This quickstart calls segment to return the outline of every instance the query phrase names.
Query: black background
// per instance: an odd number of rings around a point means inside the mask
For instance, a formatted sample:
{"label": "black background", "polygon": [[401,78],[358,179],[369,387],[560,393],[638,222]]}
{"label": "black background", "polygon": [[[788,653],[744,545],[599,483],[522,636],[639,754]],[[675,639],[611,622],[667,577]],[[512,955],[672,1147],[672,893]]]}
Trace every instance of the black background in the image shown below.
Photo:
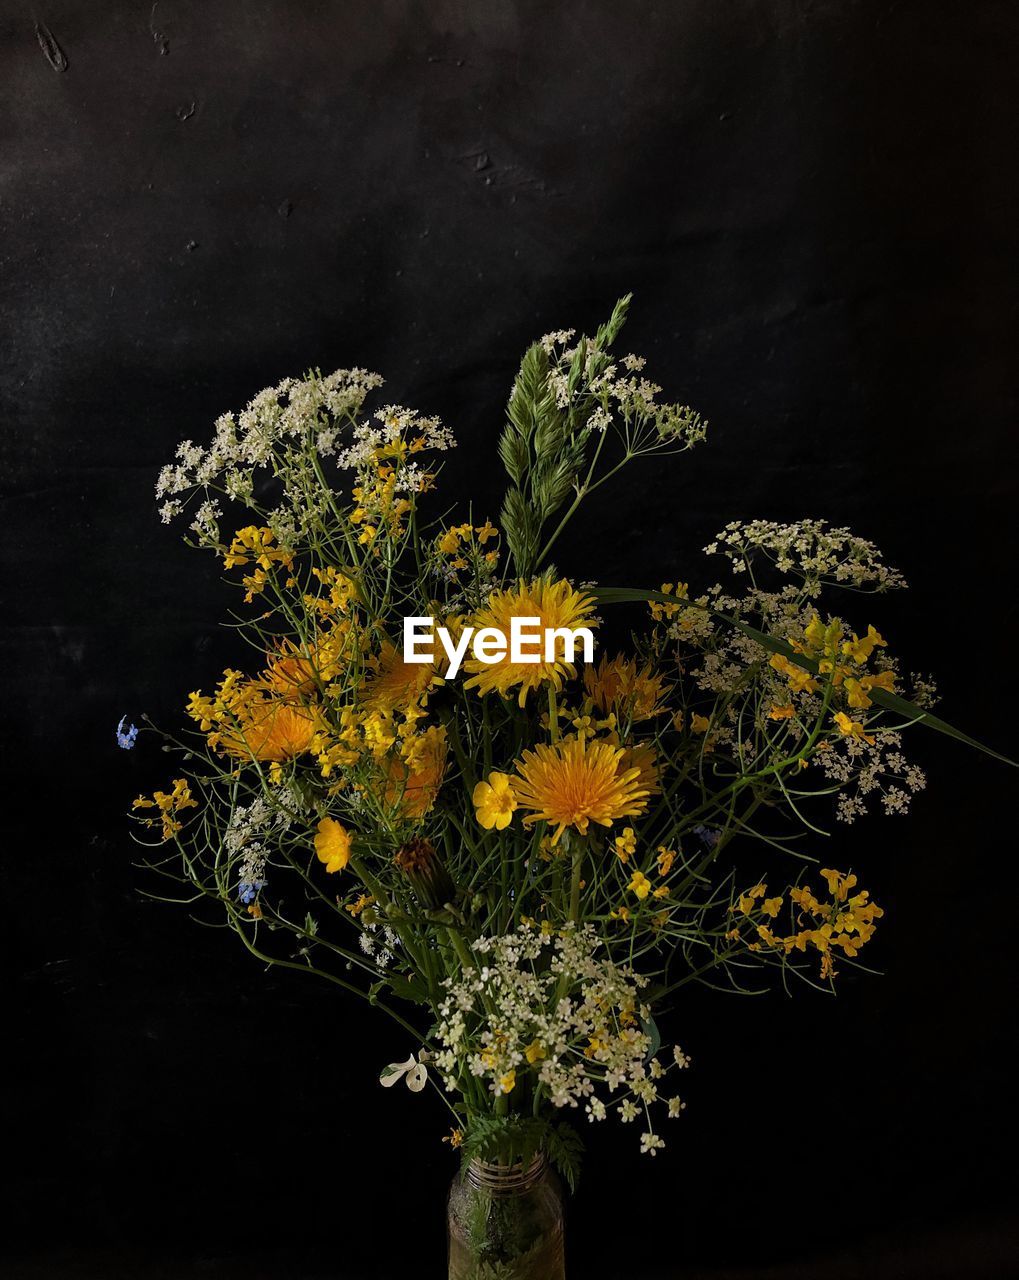
{"label": "black background", "polygon": [[[636,294],[623,348],[645,352],[652,376],[712,419],[710,442],[674,464],[635,471],[561,543],[560,568],[605,582],[713,581],[699,549],[728,518],[825,516],[876,540],[913,584],[908,597],[876,601],[870,615],[914,668],[938,673],[946,717],[1015,753],[1015,81],[1019,16],[1013,4],[716,0],[633,3],[192,0],[14,3],[0,5],[1,371],[5,844],[2,871],[4,982],[4,1277],[439,1277],[443,1258],[442,1195],[452,1173],[443,1117],[431,1102],[376,1087],[379,1066],[409,1051],[399,1030],[298,976],[264,974],[220,934],[140,897],[123,809],[167,769],[151,739],[129,756],[113,742],[120,714],[178,725],[182,698],[236,656],[216,623],[227,603],[213,563],[186,550],[154,515],[151,484],[181,437],[207,438],[215,417],[288,373],[360,363],[387,375],[389,398],[443,415],[462,443],[445,470],[444,491],[496,516],[501,479],[492,454],[509,383],[526,342],[557,326],[594,327],[625,290]],[[672,1029],[693,1057],[686,1113],[655,1163],[639,1157],[633,1130],[599,1129],[570,1218],[576,1276],[1007,1276],[1019,1274],[1009,1168],[1014,1144],[1014,772],[922,731],[912,742],[932,781],[910,819],[874,819],[840,831],[818,854],[856,867],[888,913],[870,954],[885,976],[847,981],[838,998],[691,994]],[[68,64],[56,71],[36,37],[35,21],[46,23]]]}

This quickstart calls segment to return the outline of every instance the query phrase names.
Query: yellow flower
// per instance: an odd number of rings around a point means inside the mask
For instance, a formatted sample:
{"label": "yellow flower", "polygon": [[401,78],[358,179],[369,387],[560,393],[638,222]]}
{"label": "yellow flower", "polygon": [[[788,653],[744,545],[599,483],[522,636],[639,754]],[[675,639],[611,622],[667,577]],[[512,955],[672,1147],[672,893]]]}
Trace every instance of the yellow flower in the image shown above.
{"label": "yellow flower", "polygon": [[629,908],[624,905],[610,911],[610,919],[617,919],[624,923],[629,922],[631,914]]}
{"label": "yellow flower", "polygon": [[248,564],[253,560],[263,571],[268,571],[274,562],[282,563],[288,567],[293,563],[294,556],[292,552],[274,545],[275,535],[272,530],[266,527],[248,526],[237,531],[233,538],[231,546],[224,556],[225,565],[227,569]]}
{"label": "yellow flower", "polygon": [[696,734],[703,734],[707,732],[710,724],[710,719],[695,712],[691,718],[691,729]]}
{"label": "yellow flower", "polygon": [[827,882],[830,894],[838,901],[843,901],[847,898],[849,889],[855,887],[858,882],[856,875],[843,873],[833,869],[822,869],[820,874]]}
{"label": "yellow flower", "polygon": [[571,720],[571,727],[576,733],[578,737],[593,737],[596,731],[591,716],[585,715],[578,715]]}
{"label": "yellow flower", "polygon": [[477,820],[485,830],[503,830],[509,825],[516,807],[512,780],[508,775],[498,772],[492,772],[487,782],[479,782],[474,789],[473,796]]}
{"label": "yellow flower", "polygon": [[[494,591],[483,608],[469,618],[469,623],[477,629],[494,627],[509,637],[512,617],[538,618],[537,629],[543,636],[535,650],[541,661],[515,664],[508,656],[490,664],[472,656],[465,661],[464,670],[471,677],[465,681],[465,688],[477,688],[482,695],[494,691],[504,696],[519,685],[518,703],[524,707],[528,693],[547,681],[558,691],[566,678],[576,678],[576,667],[564,659],[564,640],[558,639],[555,654],[551,662],[544,661],[544,633],[546,629],[593,627],[594,602],[591,597],[577,591],[564,579],[554,583],[545,578],[537,578],[528,583],[521,581],[512,589]],[[525,652],[533,652],[525,645]]]}
{"label": "yellow flower", "polygon": [[442,1138],[442,1143],[449,1143],[452,1149],[456,1149],[462,1146],[463,1142],[463,1134],[462,1130],[458,1128],[454,1128],[447,1137]]}
{"label": "yellow flower", "polygon": [[635,830],[629,826],[624,828],[621,834],[614,839],[615,851],[621,862],[625,864],[631,855],[635,852],[636,844]]}
{"label": "yellow flower", "polygon": [[873,745],[876,739],[866,733],[863,726],[860,722],[854,721],[845,712],[839,712],[834,715],[835,722],[842,736],[852,737]]}
{"label": "yellow flower", "polygon": [[314,838],[314,845],[317,857],[324,864],[327,873],[333,873],[343,869],[348,865],[351,848],[351,835],[337,820],[325,816],[318,824],[317,833]]}
{"label": "yellow flower", "polygon": [[552,843],[556,844],[567,827],[573,827],[583,835],[592,821],[604,827],[619,819],[640,814],[645,809],[649,790],[639,786],[639,767],[625,768],[622,749],[603,741],[589,743],[575,737],[552,746],[540,745],[533,751],[527,750],[516,766],[519,777],[513,783],[518,806],[530,811],[524,819],[525,826],[541,820],[556,825]]}
{"label": "yellow flower", "polygon": [[883,690],[890,693],[894,692],[895,676],[894,672],[890,670],[885,670],[879,673],[861,675],[859,679],[853,678],[846,678],[845,683],[848,705],[853,708],[864,709],[871,706],[871,700],[868,694],[875,688]]}
{"label": "yellow flower", "polygon": [[804,692],[817,692],[820,686],[817,681],[808,670],[791,661],[784,654],[773,654],[769,661],[769,665],[775,670],[786,677],[791,691],[795,693]]}
{"label": "yellow flower", "polygon": [[236,728],[223,728],[219,740],[224,752],[238,758],[251,758],[263,762],[281,762],[309,752],[317,729],[312,713],[307,709],[269,700],[251,705]]}
{"label": "yellow flower", "polygon": [[794,717],[794,708],[792,704],[781,705],[777,704],[773,704],[768,713],[768,718],[777,721]]}
{"label": "yellow flower", "polygon": [[603,715],[613,712],[633,722],[649,719],[659,713],[670,688],[661,676],[654,673],[649,664],[639,669],[636,662],[621,655],[611,658],[603,655],[597,667],[587,666],[584,671],[584,688],[594,707]]}
{"label": "yellow flower", "polygon": [[764,897],[767,886],[763,883],[759,883],[741,894],[737,902],[736,907],[742,914],[747,915],[754,909],[754,904],[756,899]]}
{"label": "yellow flower", "polygon": [[659,846],[657,852],[658,874],[663,877],[668,875],[677,856],[676,851],[668,849],[663,846]]}
{"label": "yellow flower", "polygon": [[780,895],[772,898],[767,898],[762,901],[761,908],[762,913],[767,915],[773,918],[777,916],[781,908],[784,899]]}
{"label": "yellow flower", "polygon": [[516,1080],[516,1073],[514,1068],[499,1078],[499,1089],[504,1094],[509,1094],[515,1086]]}
{"label": "yellow flower", "polygon": [[869,625],[867,635],[860,640],[854,632],[851,641],[842,641],[842,648],[843,653],[860,663],[866,662],[870,657],[875,647],[887,647],[887,643],[871,624]]}
{"label": "yellow flower", "polygon": [[445,728],[438,726],[431,726],[421,734],[405,742],[402,749],[403,755],[390,754],[385,763],[386,782],[384,789],[384,803],[389,806],[398,806],[402,816],[408,818],[422,818],[434,805],[444,775],[447,749]]}
{"label": "yellow flower", "polygon": [[652,889],[652,883],[640,870],[635,870],[627,887],[631,891],[640,899],[643,900],[647,898]]}
{"label": "yellow flower", "polygon": [[383,644],[374,673],[365,686],[363,700],[365,707],[371,710],[385,713],[425,704],[429,690],[439,681],[434,663],[405,663],[401,652],[387,640]]}
{"label": "yellow flower", "polygon": [[545,1049],[539,1041],[534,1040],[525,1048],[524,1052],[528,1063],[532,1065],[538,1061],[546,1058],[547,1054]]}
{"label": "yellow flower", "polygon": [[459,536],[456,530],[451,528],[447,530],[437,541],[437,548],[442,554],[451,555],[456,554],[459,547]]}
{"label": "yellow flower", "polygon": [[[680,604],[667,604],[656,601],[650,601],[649,608],[653,619],[657,621],[667,620],[680,611]],[[677,582],[674,589],[672,583],[662,583],[660,590],[662,594],[670,595],[674,594],[679,599],[686,598],[688,590],[688,583]]]}
{"label": "yellow flower", "polygon": [[354,903],[347,905],[345,909],[356,918],[368,907],[375,903],[375,899],[373,895],[367,894],[361,894]]}
{"label": "yellow flower", "polygon": [[179,778],[173,781],[172,792],[155,791],[151,799],[145,796],[139,796],[132,803],[132,810],[155,808],[159,810],[159,817],[141,820],[148,826],[161,826],[161,837],[163,841],[171,839],[182,829],[182,825],[175,815],[188,808],[198,808],[197,802],[192,797],[187,779]]}

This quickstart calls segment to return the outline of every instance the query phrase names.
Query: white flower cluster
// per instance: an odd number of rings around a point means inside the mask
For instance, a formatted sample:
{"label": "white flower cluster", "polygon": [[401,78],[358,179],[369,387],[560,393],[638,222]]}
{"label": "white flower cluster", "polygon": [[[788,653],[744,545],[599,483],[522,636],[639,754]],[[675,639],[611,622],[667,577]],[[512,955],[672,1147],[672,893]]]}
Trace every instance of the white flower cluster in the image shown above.
{"label": "white flower cluster", "polygon": [[[373,462],[378,451],[397,444],[412,433],[421,440],[421,447],[442,451],[454,448],[456,443],[452,432],[436,417],[426,417],[413,410],[398,405],[388,405],[373,414],[378,427],[369,422],[356,423],[353,428],[353,445],[336,453],[337,464],[342,468],[357,470]],[[417,492],[422,486],[423,470],[415,463],[400,463],[399,458],[393,458],[397,469],[396,492]]]}
{"label": "white flower cluster", "polygon": [[586,339],[584,367],[580,378],[571,377],[572,365],[579,349],[578,345],[569,345],[575,335],[575,330],[562,330],[545,335],[540,342],[549,358],[548,384],[558,408],[566,411],[577,399],[593,396],[599,403],[585,422],[586,430],[603,432],[620,417],[628,444],[634,453],[648,452],[648,447],[666,443],[689,447],[705,439],[707,425],[695,411],[684,405],[657,403],[662,387],[641,375],[646,362],[642,356],[627,354],[617,362],[605,363],[605,354],[592,339]]}
{"label": "white flower cluster", "polygon": [[359,945],[364,954],[372,960],[378,970],[383,971],[393,962],[395,949],[399,946],[399,937],[390,926],[373,922],[366,922],[359,935]]}
{"label": "white flower cluster", "polygon": [[257,794],[249,805],[239,805],[234,808],[223,836],[223,848],[232,859],[241,859],[235,873],[242,883],[253,883],[263,879],[269,848],[266,842],[286,831],[292,824],[294,810],[303,807],[303,803],[287,789],[280,787],[271,795]]}
{"label": "white flower cluster", "polygon": [[867,813],[869,801],[877,799],[886,815],[908,813],[911,797],[926,787],[926,777],[922,769],[908,760],[901,751],[901,735],[893,731],[876,731],[873,744],[851,737],[841,738],[830,751],[818,753],[815,759],[828,780],[838,785],[840,793],[836,808],[837,818],[848,823]]}
{"label": "white flower cluster", "polygon": [[[524,1074],[558,1108],[583,1106],[590,1122],[606,1119],[610,1105],[625,1123],[643,1113],[648,1123],[641,1150],[652,1154],[665,1145],[651,1125],[650,1105],[662,1100],[658,1086],[671,1069],[688,1065],[685,1055],[677,1048],[668,1067],[653,1054],[649,1029],[650,1010],[639,996],[648,979],[597,954],[603,944],[592,926],[570,927],[558,932],[523,924],[515,933],[477,940],[473,945],[480,966],[446,982],[448,994],[440,1006],[437,1041],[442,1047],[435,1060],[451,1089],[460,1070],[488,1081],[492,1093],[510,1093],[521,1086]],[[669,1116],[678,1116],[684,1104],[677,1097],[666,1102]]]}
{"label": "white flower cluster", "polygon": [[362,369],[338,370],[324,378],[314,373],[303,379],[288,378],[258,393],[238,416],[227,412],[217,419],[214,439],[207,450],[187,439],[178,446],[175,462],[162,468],[156,484],[156,499],[171,498],[161,511],[166,522],[182,507],[173,497],[219,482],[231,497],[242,498],[251,492],[253,471],[268,464],[277,448],[302,443],[313,433],[317,450],[324,454],[335,451],[336,419],[352,419],[370,392],[384,383],[382,377]]}
{"label": "white flower cluster", "polygon": [[771,562],[779,572],[801,577],[815,595],[822,582],[847,584],[861,590],[883,591],[907,586],[905,580],[899,572],[885,564],[880,551],[872,542],[858,537],[845,527],[830,527],[824,520],[805,520],[788,524],[755,520],[750,522],[732,521],[704,549],[707,554],[723,554],[729,559],[735,572],[747,572],[758,554]]}

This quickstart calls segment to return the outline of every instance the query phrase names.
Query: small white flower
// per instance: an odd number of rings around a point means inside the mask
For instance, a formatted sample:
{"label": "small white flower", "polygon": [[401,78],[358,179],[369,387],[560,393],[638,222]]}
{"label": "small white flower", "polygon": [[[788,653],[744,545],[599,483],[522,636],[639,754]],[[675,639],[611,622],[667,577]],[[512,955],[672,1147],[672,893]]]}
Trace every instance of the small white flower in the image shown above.
{"label": "small white flower", "polygon": [[428,1073],[426,1065],[416,1059],[412,1053],[405,1062],[388,1064],[382,1071],[379,1078],[381,1085],[387,1088],[391,1087],[403,1077],[410,1092],[419,1092],[424,1088],[427,1081]]}

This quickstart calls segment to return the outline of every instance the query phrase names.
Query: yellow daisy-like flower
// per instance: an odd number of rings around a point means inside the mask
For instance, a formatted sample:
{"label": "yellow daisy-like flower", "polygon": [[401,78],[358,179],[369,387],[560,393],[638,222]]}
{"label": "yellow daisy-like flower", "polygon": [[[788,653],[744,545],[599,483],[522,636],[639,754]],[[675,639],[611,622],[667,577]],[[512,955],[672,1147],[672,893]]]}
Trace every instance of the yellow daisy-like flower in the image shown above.
{"label": "yellow daisy-like flower", "polygon": [[485,830],[503,830],[509,825],[516,807],[516,800],[514,796],[512,780],[509,776],[499,772],[492,772],[487,782],[479,782],[474,789],[473,798],[478,822]]}
{"label": "yellow daisy-like flower", "polygon": [[572,737],[553,746],[540,745],[533,751],[527,750],[516,767],[519,777],[512,780],[518,807],[530,811],[524,819],[525,825],[544,820],[556,826],[551,843],[556,844],[568,826],[586,835],[590,821],[607,827],[620,818],[637,815],[645,810],[649,790],[640,785],[640,768],[626,767],[623,749],[603,741],[592,742]]}
{"label": "yellow daisy-like flower", "polygon": [[317,832],[314,838],[314,844],[317,857],[325,866],[326,872],[333,873],[344,869],[349,861],[352,840],[350,834],[344,826],[334,819],[326,817],[319,822]]}
{"label": "yellow daisy-like flower", "polygon": [[343,619],[321,633],[305,647],[299,647],[286,638],[269,654],[269,661],[257,684],[273,696],[289,702],[301,702],[314,697],[320,684],[324,685],[335,678],[350,661],[353,642],[349,621]]}
{"label": "yellow daisy-like flower", "polygon": [[588,666],[583,673],[585,690],[594,707],[604,715],[614,711],[635,722],[649,719],[660,712],[670,687],[660,675],[654,673],[649,664],[639,669],[636,662],[620,654],[611,659],[603,655],[597,667]]}
{"label": "yellow daisy-like flower", "polygon": [[[509,636],[512,618],[538,618],[537,629],[543,636],[549,629],[593,627],[594,599],[578,591],[565,579],[554,583],[539,577],[528,583],[521,581],[514,589],[494,591],[485,606],[467,620],[475,629],[494,628]],[[513,662],[509,657],[488,664],[472,656],[465,661],[464,668],[469,677],[465,682],[465,688],[477,688],[482,695],[494,691],[504,696],[519,685],[518,703],[523,707],[529,692],[548,682],[558,691],[566,678],[576,678],[576,667],[565,661],[565,640],[558,637],[552,662],[544,661],[543,638],[532,649],[542,660],[528,663]]]}
{"label": "yellow daisy-like flower", "polygon": [[228,754],[236,758],[278,763],[310,752],[317,730],[314,715],[309,709],[269,699],[252,701],[238,709],[237,724],[222,727],[216,743]]}

